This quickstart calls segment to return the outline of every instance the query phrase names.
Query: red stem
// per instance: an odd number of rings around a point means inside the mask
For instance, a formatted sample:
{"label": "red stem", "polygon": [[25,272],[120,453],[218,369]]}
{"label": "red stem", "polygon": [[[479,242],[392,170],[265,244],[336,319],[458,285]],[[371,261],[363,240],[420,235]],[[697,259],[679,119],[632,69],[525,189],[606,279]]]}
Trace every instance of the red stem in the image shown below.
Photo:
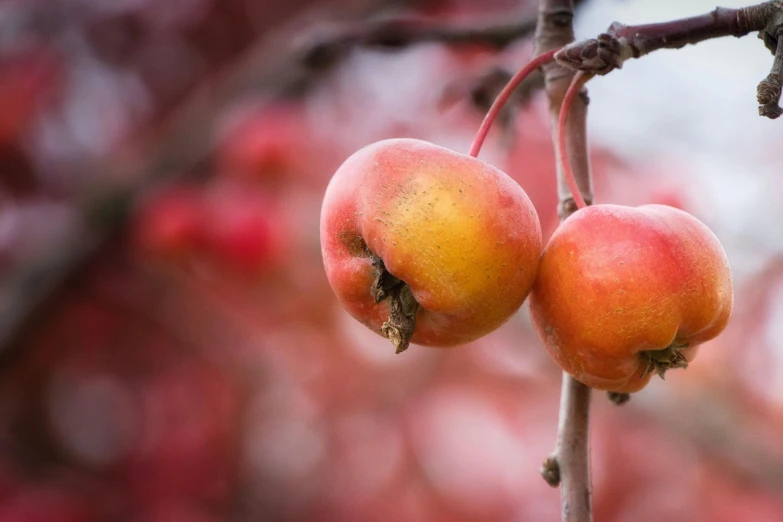
{"label": "red stem", "polygon": [[544,53],[534,58],[524,67],[512,77],[504,88],[498,95],[487,113],[478,131],[471,146],[469,156],[477,157],[482,147],[490,128],[498,115],[508,101],[513,92],[526,77],[541,66],[552,61],[556,52],[561,48],[557,48]]}
{"label": "red stem", "polygon": [[584,71],[579,71],[574,76],[564,97],[558,119],[557,134],[557,150],[558,158],[563,170],[564,176],[570,190],[575,203],[579,210],[587,206],[575,178],[568,158],[565,127],[566,121],[572,105],[573,101],[584,85],[594,75],[585,73]]}

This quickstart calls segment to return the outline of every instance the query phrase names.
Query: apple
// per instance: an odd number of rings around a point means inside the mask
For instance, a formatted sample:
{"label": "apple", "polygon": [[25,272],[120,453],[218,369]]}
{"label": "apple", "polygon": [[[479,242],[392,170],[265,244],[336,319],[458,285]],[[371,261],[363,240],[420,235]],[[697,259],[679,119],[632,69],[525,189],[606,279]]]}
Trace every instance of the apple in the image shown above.
{"label": "apple", "polygon": [[733,306],[733,285],[728,260],[717,238],[703,223],[684,211],[663,205],[632,207],[613,205],[593,205],[577,211],[555,231],[544,250],[530,300],[530,312],[536,331],[550,354],[564,370],[586,385],[605,390],[630,393],[643,388],[654,374],[663,375],[666,370],[686,366],[695,355],[698,345],[717,336],[727,325]]}
{"label": "apple", "polygon": [[374,331],[390,338],[400,352],[407,347],[407,342],[435,346],[451,346],[470,342],[498,328],[521,306],[534,281],[542,246],[541,231],[537,213],[523,189],[502,171],[478,159],[423,141],[411,139],[392,139],[374,143],[353,154],[338,169],[327,188],[321,211],[321,247],[327,277],[341,304],[351,315]]}
{"label": "apple", "polygon": [[284,102],[273,104],[253,104],[245,102],[232,109],[220,127],[216,153],[218,172],[245,182],[260,181],[278,183],[285,182],[292,174],[297,173],[307,164],[301,151],[308,141],[303,111],[298,105],[292,102]]}
{"label": "apple", "polygon": [[233,182],[224,182],[211,187],[204,199],[202,241],[206,251],[221,269],[237,274],[246,276],[262,274],[277,264],[285,255],[286,235],[289,231],[288,224],[283,222],[273,201],[265,191],[258,188]]}
{"label": "apple", "polygon": [[181,260],[191,256],[197,247],[200,231],[203,225],[201,196],[194,186],[177,185],[155,196],[140,208],[134,220],[133,235],[136,244],[142,252],[156,258]]}

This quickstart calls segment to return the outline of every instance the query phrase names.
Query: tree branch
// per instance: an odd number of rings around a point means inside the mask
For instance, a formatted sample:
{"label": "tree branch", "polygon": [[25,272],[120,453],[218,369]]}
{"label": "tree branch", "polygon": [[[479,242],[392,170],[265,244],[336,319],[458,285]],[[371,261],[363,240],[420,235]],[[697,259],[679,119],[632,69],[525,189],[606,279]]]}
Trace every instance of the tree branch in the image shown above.
{"label": "tree branch", "polygon": [[557,59],[563,66],[604,75],[621,66],[625,60],[640,57],[660,49],[677,49],[689,44],[695,44],[705,40],[727,36],[742,37],[754,31],[762,31],[773,19],[780,8],[771,1],[755,6],[737,9],[717,8],[713,11],[702,15],[655,24],[627,25],[617,22],[612,23],[607,31],[596,38],[586,40],[569,45],[558,54]]}
{"label": "tree branch", "polygon": [[304,64],[314,67],[329,66],[341,58],[354,47],[361,46],[392,48],[401,48],[424,42],[441,42],[453,44],[468,43],[483,43],[499,48],[503,48],[512,42],[533,33],[537,19],[531,17],[513,24],[501,21],[489,21],[461,26],[415,15],[402,15],[325,28],[303,39],[302,43],[301,58]]}
{"label": "tree branch", "polygon": [[[532,34],[536,30],[537,16],[527,17],[515,23],[510,24],[502,20],[473,21],[466,25],[457,25],[426,17],[408,14],[389,17],[381,17],[356,23],[326,28],[303,39],[301,57],[304,64],[316,67],[332,64],[352,48],[359,46],[394,48],[401,48],[420,43],[437,41],[451,44],[472,43],[482,43],[502,49],[514,41]],[[582,4],[585,0],[574,0],[574,7]]]}
{"label": "tree branch", "polygon": [[[560,416],[557,441],[554,453],[544,461],[541,471],[543,477],[551,485],[561,487],[562,520],[588,522],[592,520],[590,473],[589,468],[589,408],[591,389],[564,373],[561,394]],[[569,161],[581,193],[588,204],[592,201],[592,187],[586,140],[586,96],[581,96],[575,100],[564,130]],[[538,25],[536,33],[536,55],[567,44],[574,39],[572,24],[574,6],[570,0],[540,0]],[[543,67],[553,136],[555,142],[561,104],[573,76],[572,72],[554,62]],[[558,193],[560,204],[559,211],[562,221],[577,210],[566,180],[561,164],[557,162]]]}
{"label": "tree branch", "polygon": [[758,86],[759,111],[762,116],[777,118],[783,111],[778,106],[783,75],[783,53],[777,45],[778,39],[783,32],[783,0],[773,0],[760,4],[738,9],[718,8],[702,15],[655,24],[629,25],[614,22],[607,31],[594,38],[569,45],[559,52],[556,58],[561,65],[573,69],[603,75],[620,68],[627,59],[640,57],[660,49],[675,49],[710,39],[727,36],[741,37],[756,31],[776,57],[771,74]]}

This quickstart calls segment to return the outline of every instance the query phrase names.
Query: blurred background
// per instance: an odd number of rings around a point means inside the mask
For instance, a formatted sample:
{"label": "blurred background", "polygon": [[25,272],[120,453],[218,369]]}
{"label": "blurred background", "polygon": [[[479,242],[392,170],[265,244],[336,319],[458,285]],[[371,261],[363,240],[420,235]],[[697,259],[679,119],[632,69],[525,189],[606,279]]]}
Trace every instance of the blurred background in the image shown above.
{"label": "blurred background", "polygon": [[[535,0],[164,0],[3,0],[0,4],[0,522],[435,521],[559,521],[559,492],[545,485],[537,469],[555,443],[560,375],[531,330],[526,307],[496,332],[468,346],[447,350],[417,347],[395,357],[391,345],[347,316],[328,287],[321,264],[318,229],[321,196],[335,168],[356,148],[382,138],[410,135],[466,152],[491,98],[531,54]],[[757,117],[754,86],[769,73],[772,57],[755,35],[655,53],[591,83],[590,130],[597,202],[670,204],[689,211],[710,225],[726,248],[735,273],[736,307],[731,326],[685,371],[672,372],[617,408],[596,392],[592,412],[592,457],[596,521],[783,521],[783,165],[780,157],[783,123]],[[520,90],[481,154],[521,183],[535,203],[547,236],[557,224],[553,152],[539,77]],[[707,1],[583,0],[576,16],[577,37],[593,37],[615,20],[639,24],[698,14],[716,7]]]}

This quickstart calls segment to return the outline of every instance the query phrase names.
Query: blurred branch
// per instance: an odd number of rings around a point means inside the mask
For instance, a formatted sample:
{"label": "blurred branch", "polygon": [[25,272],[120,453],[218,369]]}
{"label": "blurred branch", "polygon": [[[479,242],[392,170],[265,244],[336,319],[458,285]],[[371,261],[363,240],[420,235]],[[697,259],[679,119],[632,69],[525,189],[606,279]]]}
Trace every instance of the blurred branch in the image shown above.
{"label": "blurred branch", "polygon": [[525,19],[518,23],[511,24],[501,21],[474,23],[467,25],[457,25],[442,22],[438,20],[411,15],[402,15],[328,28],[307,36],[302,42],[301,60],[307,65],[313,67],[330,66],[352,49],[359,46],[397,49],[424,42],[440,42],[452,44],[486,44],[501,49],[514,41],[533,33],[536,25],[536,18],[532,17]]}
{"label": "blurred branch", "polygon": [[561,64],[569,68],[604,75],[621,67],[625,60],[640,57],[660,49],[676,49],[710,39],[727,36],[741,37],[756,31],[776,57],[771,74],[758,85],[759,114],[774,119],[783,112],[778,105],[783,77],[783,51],[779,51],[778,38],[783,32],[783,0],[772,0],[761,4],[737,9],[719,8],[702,15],[655,24],[625,25],[618,22],[611,24],[608,30],[597,37],[568,45],[555,57]]}
{"label": "blurred branch", "polygon": [[[557,443],[554,453],[544,461],[541,471],[542,476],[552,486],[561,485],[562,520],[588,522],[592,520],[590,471],[589,460],[589,410],[591,389],[563,372]],[[568,157],[579,188],[588,204],[592,201],[592,187],[586,141],[586,97],[579,97],[575,100],[564,130],[568,147]],[[536,55],[565,45],[574,40],[572,23],[573,17],[573,4],[571,0],[540,0],[538,28],[536,34]],[[555,134],[562,102],[574,74],[553,61],[543,68],[553,132],[553,141],[557,143]],[[561,221],[576,211],[576,205],[566,182],[561,164],[557,161],[558,190]]]}

